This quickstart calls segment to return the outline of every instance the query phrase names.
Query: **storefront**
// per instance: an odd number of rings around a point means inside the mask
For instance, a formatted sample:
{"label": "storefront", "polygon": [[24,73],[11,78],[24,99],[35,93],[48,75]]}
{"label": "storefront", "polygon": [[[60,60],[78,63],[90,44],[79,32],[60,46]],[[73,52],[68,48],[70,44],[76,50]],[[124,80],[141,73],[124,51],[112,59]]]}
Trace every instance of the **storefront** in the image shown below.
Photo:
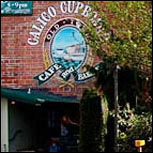
{"label": "storefront", "polygon": [[[48,151],[49,143],[54,141],[59,144],[64,151],[76,152],[77,150],[79,127],[79,102],[85,89],[92,87],[95,81],[94,74],[88,71],[84,66],[87,65],[98,67],[99,59],[93,55],[90,47],[86,44],[86,40],[81,33],[81,29],[86,25],[85,23],[91,10],[90,6],[87,1],[28,1],[1,1],[1,22],[1,40],[2,44],[1,49],[1,116],[1,152],[15,152],[28,150],[35,151]],[[90,22],[99,30],[102,28],[98,26],[99,21],[97,12],[93,12],[93,17]],[[105,3],[99,3],[103,6]]]}
{"label": "storefront", "polygon": [[1,122],[3,126],[2,129],[2,142],[6,144],[5,146],[3,143],[3,151],[7,151],[8,143],[10,152],[27,151],[37,151],[39,150],[48,151],[50,140],[54,138],[60,145],[62,149],[66,151],[70,149],[71,150],[77,150],[78,137],[79,127],[79,101],[74,97],[58,95],[53,94],[36,90],[29,91],[27,90],[3,89],[2,87],[1,92],[2,96],[7,99],[1,99]]}

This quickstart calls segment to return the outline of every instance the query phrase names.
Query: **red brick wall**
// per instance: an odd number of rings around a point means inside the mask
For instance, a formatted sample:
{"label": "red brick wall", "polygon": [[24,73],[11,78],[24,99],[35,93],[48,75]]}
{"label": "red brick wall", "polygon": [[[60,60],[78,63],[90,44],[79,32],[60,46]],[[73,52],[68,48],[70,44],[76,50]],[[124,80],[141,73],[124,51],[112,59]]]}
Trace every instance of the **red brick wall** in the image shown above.
{"label": "red brick wall", "polygon": [[58,87],[61,85],[61,81],[58,81],[57,77],[54,77],[49,81],[40,87],[38,87],[36,80],[33,79],[34,76],[44,71],[45,69],[42,52],[42,48],[45,35],[51,24],[52,24],[57,20],[61,18],[70,16],[74,16],[73,14],[69,15],[62,15],[59,10],[57,17],[52,20],[48,23],[43,32],[41,36],[39,45],[35,46],[31,46],[27,43],[27,39],[30,37],[29,34],[32,24],[36,22],[36,20],[40,14],[44,11],[46,11],[48,6],[55,6],[58,10],[60,1],[33,1],[33,15],[13,15],[1,16],[1,86],[8,88],[19,88],[23,89],[31,87],[31,88],[48,89],[55,93],[66,95],[76,95],[80,97],[85,88],[93,86],[94,79],[91,79],[84,83],[73,83],[74,87],[67,86],[60,88]]}

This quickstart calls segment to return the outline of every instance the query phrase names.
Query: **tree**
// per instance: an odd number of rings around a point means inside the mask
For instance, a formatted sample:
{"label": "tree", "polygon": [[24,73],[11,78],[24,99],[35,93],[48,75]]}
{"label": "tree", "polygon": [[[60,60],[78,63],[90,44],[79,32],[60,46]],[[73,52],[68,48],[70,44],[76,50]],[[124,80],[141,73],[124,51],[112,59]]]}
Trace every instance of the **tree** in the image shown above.
{"label": "tree", "polygon": [[[113,76],[114,69],[117,64],[120,68],[119,74],[119,79],[122,79],[121,84],[119,81],[119,86],[122,86],[122,83],[125,82],[120,76],[123,76],[123,74],[128,72],[131,73],[133,81],[129,89],[132,94],[140,97],[143,91],[142,87],[140,87],[140,84],[148,85],[148,91],[144,91],[149,95],[144,99],[146,100],[150,95],[152,79],[152,1],[112,1],[104,2],[106,6],[100,7],[101,3],[95,1],[91,1],[90,3],[92,10],[87,21],[82,33],[86,38],[87,44],[91,47],[93,52],[99,56],[101,60],[104,64],[96,74],[98,79],[98,85],[103,86],[103,91],[107,94],[105,94],[108,98],[108,90],[110,93],[110,88],[108,89],[110,85],[108,79],[112,79],[111,76]],[[125,101],[127,100],[125,89],[121,87],[120,98]],[[97,23],[93,21],[94,12],[95,10],[99,13],[99,17],[101,21]],[[93,22],[97,24],[97,29],[93,24]]]}
{"label": "tree", "polygon": [[[116,94],[115,98],[112,96],[114,88],[112,89],[113,75],[116,70],[117,66],[120,67],[119,74],[119,99],[121,103],[125,103],[130,99],[130,103],[135,102],[136,97],[139,97],[139,101],[152,102],[151,94],[152,88],[151,86],[152,82],[152,1],[110,1],[104,2],[106,6],[100,7],[101,3],[95,1],[91,1],[90,3],[92,10],[84,28],[82,33],[86,38],[87,44],[91,47],[93,52],[100,57],[102,62],[101,66],[98,71],[93,68],[90,70],[95,72],[97,77],[97,87],[102,86],[103,92],[111,103],[114,99],[118,99]],[[95,9],[99,14],[100,22],[96,22],[93,18],[95,14]],[[126,80],[123,77],[125,74],[133,77]],[[97,23],[97,28],[94,27]],[[140,86],[144,84],[146,86]],[[115,83],[117,88],[117,83]]]}

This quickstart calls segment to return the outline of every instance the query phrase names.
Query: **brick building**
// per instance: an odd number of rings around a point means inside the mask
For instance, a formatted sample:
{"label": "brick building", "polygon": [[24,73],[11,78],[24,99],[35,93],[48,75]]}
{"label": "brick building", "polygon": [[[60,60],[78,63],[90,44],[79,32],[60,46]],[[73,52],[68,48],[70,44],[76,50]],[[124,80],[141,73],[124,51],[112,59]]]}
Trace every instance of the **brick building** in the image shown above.
{"label": "brick building", "polygon": [[[86,70],[84,66],[87,65],[95,66],[98,62],[98,58],[93,56],[91,49],[86,44],[85,39],[80,32],[81,28],[83,27],[90,11],[90,7],[87,1],[32,1],[34,2],[29,1],[22,3],[24,1],[15,1],[14,3],[11,1],[1,1],[1,8],[1,82],[1,134],[1,151],[15,151],[15,152],[29,149],[33,150],[40,147],[44,147],[45,143],[52,137],[57,138],[64,142],[69,146],[67,140],[74,140],[74,144],[77,142],[75,137],[78,133],[78,127],[72,124],[77,124],[79,121],[79,102],[82,96],[84,90],[93,86],[95,80],[93,75]],[[91,22],[97,26],[99,20],[96,12]],[[72,123],[70,127],[64,127],[61,123],[65,119]],[[67,130],[67,134],[63,132]]]}

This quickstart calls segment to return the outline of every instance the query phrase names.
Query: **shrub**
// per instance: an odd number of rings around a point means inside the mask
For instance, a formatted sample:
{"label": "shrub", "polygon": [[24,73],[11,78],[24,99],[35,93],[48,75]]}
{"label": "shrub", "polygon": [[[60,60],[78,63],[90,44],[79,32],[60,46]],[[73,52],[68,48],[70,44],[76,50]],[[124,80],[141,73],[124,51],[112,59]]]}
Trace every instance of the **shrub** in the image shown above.
{"label": "shrub", "polygon": [[120,110],[119,115],[119,122],[118,120],[119,126],[119,136],[118,140],[119,146],[119,151],[122,152],[135,152],[136,150],[134,143],[135,140],[144,140],[146,141],[146,145],[143,149],[143,152],[152,152],[152,113],[148,112],[147,113],[143,112],[140,114],[136,114],[134,110],[130,110],[130,108],[128,104],[127,105],[124,109]]}
{"label": "shrub", "polygon": [[80,139],[79,152],[104,152],[105,148],[105,144],[104,143],[105,137],[107,130],[106,124],[107,124],[108,111],[107,102],[103,95],[102,97],[101,97],[97,95],[97,91],[95,90],[87,90],[83,95],[83,97],[80,104],[80,114],[81,120],[80,135]]}

